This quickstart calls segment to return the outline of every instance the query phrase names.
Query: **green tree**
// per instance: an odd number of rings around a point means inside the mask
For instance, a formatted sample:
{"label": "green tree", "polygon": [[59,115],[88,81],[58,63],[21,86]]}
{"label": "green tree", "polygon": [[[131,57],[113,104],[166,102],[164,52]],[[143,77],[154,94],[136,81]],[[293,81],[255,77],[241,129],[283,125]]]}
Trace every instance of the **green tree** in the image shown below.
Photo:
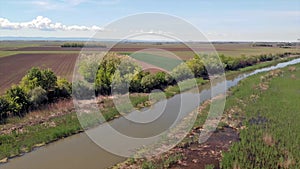
{"label": "green tree", "polygon": [[57,80],[57,76],[54,73],[54,72],[49,69],[46,69],[41,71],[42,75],[42,80],[39,82],[41,83],[40,86],[47,91],[52,90],[54,90],[56,85]]}
{"label": "green tree", "polygon": [[203,62],[198,55],[195,55],[193,59],[188,60],[186,63],[189,68],[190,68],[193,73],[195,77],[200,77],[204,75],[206,75],[206,71],[204,67],[204,63]]}
{"label": "green tree", "polygon": [[187,63],[181,63],[181,64],[177,66],[172,70],[171,75],[177,82],[180,81],[187,79],[193,78],[194,76],[192,70],[185,64]]}
{"label": "green tree", "polygon": [[140,72],[134,75],[130,82],[130,89],[129,87],[130,92],[143,92],[143,88],[141,84],[142,78],[150,74],[149,72],[140,71]]}
{"label": "green tree", "polygon": [[142,78],[141,83],[142,88],[143,86],[144,92],[149,92],[155,88],[158,84],[158,83],[155,78],[157,76],[154,74],[150,74]]}
{"label": "green tree", "polygon": [[59,97],[64,97],[66,98],[71,96],[72,90],[72,84],[69,82],[64,78],[58,78],[57,82],[56,91],[56,96]]}
{"label": "green tree", "polygon": [[29,100],[33,107],[36,108],[47,101],[48,100],[47,93],[41,86],[35,88],[29,92]]}
{"label": "green tree", "polygon": [[9,102],[5,99],[7,98],[1,96],[0,99],[0,121],[2,121],[8,117],[9,106]]}
{"label": "green tree", "polygon": [[95,81],[95,77],[98,69],[99,63],[98,59],[96,58],[99,56],[95,55],[86,55],[88,56],[84,56],[84,58],[79,64],[79,73],[83,76],[85,80],[91,83],[93,83]]}
{"label": "green tree", "polygon": [[120,63],[120,58],[115,54],[108,53],[103,59],[99,66],[96,77],[95,86],[97,94],[102,94],[107,95],[111,93],[111,85],[112,79],[117,67]]}
{"label": "green tree", "polygon": [[13,85],[6,93],[5,96],[9,104],[9,111],[11,111],[14,115],[23,116],[28,110],[30,103],[28,97],[28,96],[23,90],[20,86]]}
{"label": "green tree", "polygon": [[139,72],[143,71],[142,70],[140,66],[139,66],[133,61],[129,58],[128,57],[126,58],[121,58],[121,62],[118,66],[113,76],[112,81],[112,87],[113,91],[121,94],[125,93],[129,91],[131,82]]}
{"label": "green tree", "polygon": [[45,90],[47,91],[52,90],[55,88],[57,79],[56,75],[49,69],[41,70],[35,66],[28,71],[26,75],[22,78],[21,83],[22,88],[28,93],[29,92],[35,88],[40,86],[41,87]]}

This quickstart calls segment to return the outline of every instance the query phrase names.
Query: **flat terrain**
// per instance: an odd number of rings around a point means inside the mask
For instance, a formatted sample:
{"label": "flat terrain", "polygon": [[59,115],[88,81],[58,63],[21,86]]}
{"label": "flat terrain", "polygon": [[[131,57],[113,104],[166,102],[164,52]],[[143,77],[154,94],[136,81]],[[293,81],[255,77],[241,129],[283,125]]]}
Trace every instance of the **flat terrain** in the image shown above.
{"label": "flat terrain", "polygon": [[[83,50],[92,51],[106,51],[108,50],[122,54],[127,54],[138,61],[138,64],[152,72],[163,70],[168,70],[185,60],[192,58],[196,53],[215,53],[215,49],[219,54],[223,54],[234,57],[244,55],[249,56],[263,54],[272,54],[288,52],[300,52],[299,48],[293,46],[290,48],[279,48],[273,43],[273,47],[254,47],[252,43],[216,43],[212,45],[205,43],[188,43],[187,45],[182,43],[119,43],[115,45],[111,42],[101,42],[100,45],[108,46],[105,48],[87,48]],[[65,42],[57,41],[0,41],[0,93],[2,93],[13,84],[18,83],[28,70],[33,66],[37,66],[51,69],[60,76],[64,77],[71,81],[72,73],[76,60],[76,58],[82,49],[83,48],[59,47]],[[193,47],[192,51],[189,47]]]}
{"label": "flat terrain", "polygon": [[1,88],[0,92],[3,92],[13,84],[17,84],[26,73],[29,69],[35,66],[43,68],[50,68],[59,76],[66,78],[71,81],[74,67],[77,58],[77,54],[17,54],[12,56],[0,58],[0,86]]}

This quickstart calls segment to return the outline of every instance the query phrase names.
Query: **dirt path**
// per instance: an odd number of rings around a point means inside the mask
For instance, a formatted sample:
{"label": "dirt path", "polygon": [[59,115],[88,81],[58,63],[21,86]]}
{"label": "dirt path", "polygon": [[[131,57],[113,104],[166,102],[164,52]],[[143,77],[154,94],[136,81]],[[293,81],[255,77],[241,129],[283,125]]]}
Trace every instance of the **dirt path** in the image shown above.
{"label": "dirt path", "polygon": [[185,147],[178,151],[181,151],[183,155],[183,159],[179,161],[170,168],[175,169],[205,169],[205,166],[211,164],[215,166],[215,169],[219,169],[219,163],[222,156],[222,152],[224,151],[228,151],[229,147],[230,147],[231,143],[239,140],[239,137],[237,132],[234,128],[225,127],[224,129],[213,133],[209,139],[204,143],[200,144],[196,142],[187,147]]}

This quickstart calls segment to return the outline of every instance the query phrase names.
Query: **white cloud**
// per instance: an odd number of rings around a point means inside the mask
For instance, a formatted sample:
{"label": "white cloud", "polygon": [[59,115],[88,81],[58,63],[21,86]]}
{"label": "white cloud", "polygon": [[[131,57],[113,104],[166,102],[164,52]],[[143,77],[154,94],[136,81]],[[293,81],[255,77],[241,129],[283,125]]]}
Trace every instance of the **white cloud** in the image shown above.
{"label": "white cloud", "polygon": [[4,18],[0,18],[0,29],[33,29],[44,30],[53,31],[60,30],[67,31],[71,30],[78,31],[101,31],[104,29],[96,25],[89,27],[85,26],[75,25],[68,26],[58,22],[52,22],[49,18],[41,16],[39,16],[37,17],[31,21],[27,22],[19,22],[21,23],[15,22],[10,22],[8,19]]}

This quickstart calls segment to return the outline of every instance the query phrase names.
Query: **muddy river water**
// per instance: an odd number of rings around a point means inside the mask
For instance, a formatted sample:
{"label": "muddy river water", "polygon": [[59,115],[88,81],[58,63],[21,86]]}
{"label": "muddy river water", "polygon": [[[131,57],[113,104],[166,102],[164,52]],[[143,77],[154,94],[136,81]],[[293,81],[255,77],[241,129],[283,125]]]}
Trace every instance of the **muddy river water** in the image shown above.
{"label": "muddy river water", "polygon": [[[125,158],[110,153],[96,145],[85,133],[81,133],[60,140],[39,148],[22,156],[10,159],[8,163],[0,165],[0,169],[100,169],[109,167],[117,163],[122,162]],[[137,125],[122,117],[114,120],[106,124],[101,125],[95,128],[91,129],[91,133],[94,130],[102,130],[109,124],[121,132],[136,137],[152,136],[163,130],[173,122],[177,115],[176,113],[163,113],[162,116],[155,120],[152,124],[148,125],[141,124]],[[165,112],[174,112],[179,106],[178,102],[183,101],[187,101],[187,105],[194,97],[200,97],[200,102],[202,102],[211,99],[211,89],[207,84],[207,87],[203,87],[199,93],[187,92],[177,95],[167,100]],[[280,63],[275,66],[260,69],[250,72],[241,74],[230,80],[226,80],[226,89],[236,85],[241,80],[255,74],[281,68],[298,63],[300,63],[300,59],[296,59],[286,62]],[[185,105],[184,112],[188,113],[195,109],[191,103],[191,107]],[[152,106],[151,111],[155,111],[160,104],[159,102]],[[221,84],[217,84],[211,88],[217,89],[219,88]],[[112,140],[112,142],[120,142],[123,140]],[[103,132],[105,136],[104,138],[110,134]],[[137,113],[133,112],[130,116],[133,116]],[[213,94],[218,95],[218,90]]]}

